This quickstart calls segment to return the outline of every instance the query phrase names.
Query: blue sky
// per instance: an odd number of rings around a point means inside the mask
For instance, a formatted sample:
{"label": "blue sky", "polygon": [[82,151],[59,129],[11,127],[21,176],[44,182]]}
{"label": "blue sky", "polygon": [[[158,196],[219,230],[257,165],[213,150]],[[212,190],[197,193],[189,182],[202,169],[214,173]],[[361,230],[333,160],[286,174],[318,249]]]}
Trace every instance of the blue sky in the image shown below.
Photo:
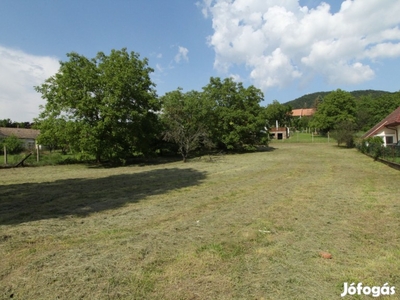
{"label": "blue sky", "polygon": [[0,6],[0,119],[9,118],[15,121],[31,121],[38,115],[39,105],[45,103],[32,88],[57,72],[59,60],[66,60],[66,53],[73,51],[91,58],[99,51],[109,53],[111,49],[127,48],[149,59],[149,64],[155,71],[152,75],[159,96],[182,86],[184,91],[199,90],[207,84],[211,76],[232,77],[246,86],[253,85],[264,91],[264,106],[276,99],[282,103],[315,91],[371,89],[394,91],[400,90],[398,81],[400,61],[400,2],[396,0],[332,0],[323,2],[315,0],[137,0],[78,0],[61,1],[45,0],[2,0]]}

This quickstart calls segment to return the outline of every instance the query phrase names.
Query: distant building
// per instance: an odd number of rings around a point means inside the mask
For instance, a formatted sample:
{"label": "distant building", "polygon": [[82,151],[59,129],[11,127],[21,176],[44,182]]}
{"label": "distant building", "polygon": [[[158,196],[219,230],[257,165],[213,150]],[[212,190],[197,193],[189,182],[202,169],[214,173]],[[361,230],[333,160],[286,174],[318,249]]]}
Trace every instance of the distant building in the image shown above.
{"label": "distant building", "polygon": [[39,134],[40,134],[40,130],[30,129],[20,128],[16,128],[0,127],[0,139],[6,138],[10,136],[15,136],[23,142],[23,147],[26,149],[34,149],[36,145],[36,140]]}
{"label": "distant building", "polygon": [[277,140],[285,139],[289,138],[289,128],[287,127],[274,127],[269,130],[269,135],[271,139],[279,139]]}
{"label": "distant building", "polygon": [[296,109],[292,110],[292,117],[300,117],[298,118],[305,117],[310,117],[314,115],[316,111],[316,109],[314,108],[304,108],[300,109]]}

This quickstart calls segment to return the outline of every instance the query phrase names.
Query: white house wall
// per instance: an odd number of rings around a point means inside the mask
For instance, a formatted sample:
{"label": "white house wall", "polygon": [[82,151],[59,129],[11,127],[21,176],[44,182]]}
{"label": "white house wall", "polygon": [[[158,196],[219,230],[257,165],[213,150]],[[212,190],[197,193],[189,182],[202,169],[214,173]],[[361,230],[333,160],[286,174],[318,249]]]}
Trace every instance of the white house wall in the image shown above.
{"label": "white house wall", "polygon": [[397,141],[398,134],[397,134],[400,130],[400,126],[399,126],[396,128],[397,130],[386,128],[386,127],[382,129],[382,131],[375,135],[381,137],[383,140],[385,148],[388,144],[387,141],[387,137],[391,138],[393,139],[393,143],[396,143]]}

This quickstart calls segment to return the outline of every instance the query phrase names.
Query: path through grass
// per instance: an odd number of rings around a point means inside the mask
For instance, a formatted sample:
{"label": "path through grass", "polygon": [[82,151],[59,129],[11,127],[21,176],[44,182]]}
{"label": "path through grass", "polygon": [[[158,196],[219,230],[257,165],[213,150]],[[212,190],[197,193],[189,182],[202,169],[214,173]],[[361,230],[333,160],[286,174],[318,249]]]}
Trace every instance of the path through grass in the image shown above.
{"label": "path through grass", "polygon": [[[102,169],[74,165],[0,170],[0,295],[5,298],[26,299],[339,299],[344,282],[361,282],[365,285],[382,285],[386,282],[400,290],[400,240],[399,235],[400,213],[400,173],[353,150],[337,148],[332,144],[294,144],[278,143],[273,151],[249,154],[197,159],[184,163]],[[324,259],[319,256],[320,250],[332,253],[333,259]]]}

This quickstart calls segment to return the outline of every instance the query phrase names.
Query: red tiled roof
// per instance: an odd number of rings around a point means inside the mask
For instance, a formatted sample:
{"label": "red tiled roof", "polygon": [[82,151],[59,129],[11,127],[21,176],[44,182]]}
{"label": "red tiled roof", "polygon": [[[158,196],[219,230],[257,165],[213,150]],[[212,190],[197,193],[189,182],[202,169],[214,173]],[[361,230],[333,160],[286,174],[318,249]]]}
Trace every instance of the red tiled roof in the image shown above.
{"label": "red tiled roof", "polygon": [[305,109],[296,109],[292,110],[292,116],[297,117],[307,116],[311,116],[315,114],[316,109],[314,108],[309,108]]}
{"label": "red tiled roof", "polygon": [[378,123],[366,133],[364,134],[363,138],[367,138],[375,135],[384,127],[391,126],[395,126],[400,124],[400,105],[398,108]]}
{"label": "red tiled roof", "polygon": [[6,137],[14,135],[19,138],[22,139],[36,139],[39,134],[40,134],[40,130],[31,129],[17,128],[0,127],[0,137]]}

